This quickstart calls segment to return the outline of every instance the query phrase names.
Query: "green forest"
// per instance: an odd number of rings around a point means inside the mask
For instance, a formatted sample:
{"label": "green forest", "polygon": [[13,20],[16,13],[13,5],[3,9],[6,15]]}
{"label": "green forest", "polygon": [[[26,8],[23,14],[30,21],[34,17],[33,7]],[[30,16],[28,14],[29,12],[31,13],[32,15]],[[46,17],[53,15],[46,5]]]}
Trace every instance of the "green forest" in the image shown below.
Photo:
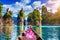
{"label": "green forest", "polygon": [[[27,17],[28,21],[28,24],[32,25],[37,25],[38,27],[37,23],[41,24],[40,23],[41,17],[39,10],[35,9],[34,8],[33,12],[32,12],[27,15],[28,19]],[[12,20],[13,16],[12,18],[13,12],[9,11],[9,8],[7,8],[5,13],[2,17],[2,10],[3,6],[4,5],[0,4],[0,18],[4,19],[3,20],[3,25],[7,24],[8,23],[12,22],[13,18]],[[24,21],[26,16],[24,12],[25,12],[23,8],[18,12],[17,17],[17,22],[18,20],[17,25],[24,26]],[[30,24],[30,23],[31,23],[32,24]],[[39,26],[40,26],[40,25],[39,24]]]}
{"label": "green forest", "polygon": [[60,25],[60,7],[58,7],[57,12],[54,13],[50,12],[47,11],[47,7],[46,6],[42,6],[42,20],[43,18],[42,23],[44,25]]}
{"label": "green forest", "polygon": [[[60,25],[60,7],[58,7],[57,12],[53,13],[52,12],[48,12],[47,7],[46,6],[42,6],[42,12],[38,11],[40,10],[34,9],[32,13],[31,11],[27,16],[28,21],[28,25],[35,25],[39,26],[41,20],[41,24],[44,25]],[[2,12],[3,4],[0,4],[0,18],[3,18],[3,20],[6,20],[10,18],[11,20],[12,18],[13,12],[9,11],[8,12],[9,8],[7,8],[5,13],[2,17]],[[21,25],[19,24],[24,25],[24,20],[26,16],[25,13],[24,9],[23,8],[18,12],[17,17],[18,22],[17,25]],[[39,24],[38,25],[38,23],[39,23]]]}

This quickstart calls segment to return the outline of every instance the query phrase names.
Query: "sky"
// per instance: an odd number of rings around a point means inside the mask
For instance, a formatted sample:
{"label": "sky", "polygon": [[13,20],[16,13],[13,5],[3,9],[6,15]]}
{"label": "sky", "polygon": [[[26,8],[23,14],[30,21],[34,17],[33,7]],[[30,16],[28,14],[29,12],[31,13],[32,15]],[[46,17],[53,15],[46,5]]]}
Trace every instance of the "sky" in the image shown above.
{"label": "sky", "polygon": [[[27,15],[35,9],[38,9],[41,13],[41,9],[44,4],[46,6],[48,11],[51,12],[53,12],[53,13],[57,11],[57,9],[60,4],[60,0],[0,0],[0,4],[1,2],[3,4],[3,8],[2,11],[4,16],[4,12],[5,13],[7,8],[9,8],[9,11],[10,9],[13,13],[13,16],[16,17],[17,17],[17,15],[19,11],[19,9],[20,11],[22,7],[23,8],[25,12],[25,15]],[[52,10],[53,11],[51,11],[51,10]]]}

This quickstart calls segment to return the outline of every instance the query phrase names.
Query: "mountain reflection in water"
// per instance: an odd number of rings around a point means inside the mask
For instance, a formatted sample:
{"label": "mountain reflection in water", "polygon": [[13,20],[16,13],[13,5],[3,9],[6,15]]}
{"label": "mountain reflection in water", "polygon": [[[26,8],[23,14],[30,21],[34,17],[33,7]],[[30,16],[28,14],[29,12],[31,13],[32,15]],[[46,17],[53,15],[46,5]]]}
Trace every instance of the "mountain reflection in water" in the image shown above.
{"label": "mountain reflection in water", "polygon": [[[59,29],[60,31],[60,26],[50,26],[52,27],[48,26],[42,26],[42,36],[43,40],[60,40],[60,32]],[[11,31],[11,35],[9,39],[10,40],[16,40],[17,36],[18,32],[17,34],[18,30],[17,32],[18,27],[19,26],[15,25],[12,32]],[[0,40],[6,40],[6,36],[4,32],[2,31],[0,31]],[[26,26],[26,28],[27,28],[27,27]]]}

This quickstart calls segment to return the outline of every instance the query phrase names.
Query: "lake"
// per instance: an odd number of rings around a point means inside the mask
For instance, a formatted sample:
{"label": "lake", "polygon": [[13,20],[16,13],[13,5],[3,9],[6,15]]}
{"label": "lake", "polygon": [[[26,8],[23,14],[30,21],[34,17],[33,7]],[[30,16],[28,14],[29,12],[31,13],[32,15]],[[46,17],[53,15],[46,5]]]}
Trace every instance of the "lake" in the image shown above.
{"label": "lake", "polygon": [[43,26],[42,29],[42,36],[43,40],[60,40],[60,26]]}
{"label": "lake", "polygon": [[[60,40],[60,26],[42,26],[42,39],[45,40]],[[17,28],[19,28],[15,25],[13,29],[14,29],[11,33],[11,38],[10,36],[9,40],[15,40],[17,37],[17,31],[18,33]],[[4,36],[6,36],[2,31],[0,34],[0,40],[6,40],[6,37]]]}

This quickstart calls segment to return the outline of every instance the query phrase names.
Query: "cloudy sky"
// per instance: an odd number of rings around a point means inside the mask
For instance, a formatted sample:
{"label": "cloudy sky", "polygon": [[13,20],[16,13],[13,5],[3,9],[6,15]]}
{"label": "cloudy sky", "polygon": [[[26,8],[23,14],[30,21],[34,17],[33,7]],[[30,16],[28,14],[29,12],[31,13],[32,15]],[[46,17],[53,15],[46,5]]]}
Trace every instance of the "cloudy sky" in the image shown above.
{"label": "cloudy sky", "polygon": [[27,14],[33,11],[33,9],[40,9],[41,12],[41,8],[44,4],[45,5],[50,13],[51,9],[53,13],[57,11],[57,9],[60,4],[60,0],[0,0],[0,3],[4,4],[3,5],[3,11],[2,9],[3,15],[7,8],[8,8],[13,12],[13,16],[16,17],[17,17],[18,11],[21,10],[22,7],[25,11],[26,16]]}

